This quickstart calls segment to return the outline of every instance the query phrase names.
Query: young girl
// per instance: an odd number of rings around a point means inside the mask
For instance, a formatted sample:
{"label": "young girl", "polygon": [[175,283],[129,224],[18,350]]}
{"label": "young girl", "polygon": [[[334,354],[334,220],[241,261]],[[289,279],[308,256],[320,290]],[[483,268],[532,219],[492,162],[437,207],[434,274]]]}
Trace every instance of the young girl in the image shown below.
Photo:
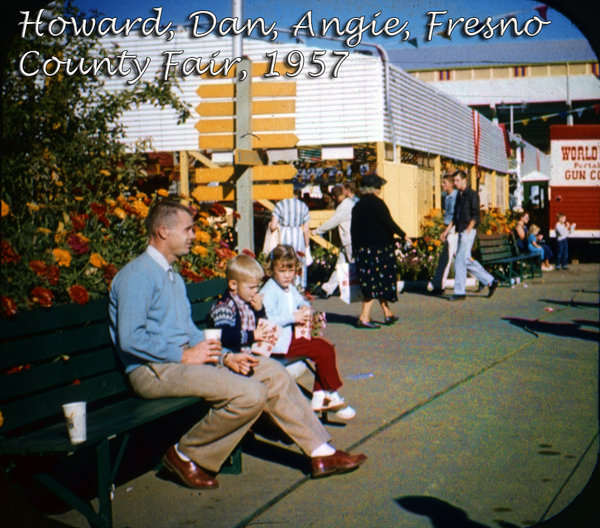
{"label": "young girl", "polygon": [[286,245],[279,245],[271,251],[265,271],[269,279],[262,289],[263,305],[266,311],[267,318],[284,329],[273,349],[273,354],[280,354],[292,357],[299,356],[306,356],[314,362],[316,372],[311,405],[314,411],[326,410],[337,411],[336,415],[343,419],[352,419],[355,415],[354,409],[346,404],[337,391],[342,385],[336,364],[336,355],[334,346],[324,339],[316,337],[309,339],[303,337],[297,338],[293,335],[295,326],[307,323],[312,319],[313,315],[310,304],[299,292],[293,284],[300,267],[300,262],[293,248]]}
{"label": "young girl", "polygon": [[540,232],[540,227],[532,223],[528,237],[528,248],[530,253],[539,254],[542,261],[542,271],[551,271],[553,268],[549,261],[552,254],[549,247],[545,244],[543,244],[543,238]]}
{"label": "young girl", "polygon": [[558,270],[562,269],[567,271],[568,253],[568,238],[575,228],[577,224],[570,224],[567,220],[566,214],[560,213],[557,216],[557,222],[555,226],[555,230],[557,239],[557,252],[556,269]]}

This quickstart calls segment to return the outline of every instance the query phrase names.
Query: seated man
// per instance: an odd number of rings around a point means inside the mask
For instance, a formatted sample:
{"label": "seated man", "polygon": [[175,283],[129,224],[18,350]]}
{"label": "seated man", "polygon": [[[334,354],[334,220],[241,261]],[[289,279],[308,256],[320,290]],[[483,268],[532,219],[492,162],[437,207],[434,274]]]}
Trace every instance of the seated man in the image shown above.
{"label": "seated man", "polygon": [[157,203],[150,211],[146,220],[149,242],[147,250],[123,268],[114,278],[109,297],[110,334],[134,391],[143,398],[198,396],[213,405],[210,411],[173,446],[169,448],[163,459],[164,466],[191,488],[218,488],[216,474],[223,463],[262,412],[266,412],[311,459],[311,471],[313,478],[351,471],[367,460],[365,454],[354,455],[336,450],[329,444],[330,436],[316,417],[294,381],[277,361],[244,353],[223,353],[218,340],[205,340],[203,332],[194,325],[183,279],[171,267],[177,258],[189,252],[193,237],[193,214],[184,205],[168,200]]}

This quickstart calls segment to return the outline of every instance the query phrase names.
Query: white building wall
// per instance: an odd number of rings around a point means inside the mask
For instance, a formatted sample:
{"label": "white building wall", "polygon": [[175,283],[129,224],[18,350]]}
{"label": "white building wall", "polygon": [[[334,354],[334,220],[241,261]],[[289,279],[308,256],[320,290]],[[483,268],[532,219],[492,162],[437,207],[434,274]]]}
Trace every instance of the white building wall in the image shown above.
{"label": "white building wall", "polygon": [[[392,121],[396,135],[396,142],[402,146],[471,163],[475,162],[472,115],[468,107],[433,87],[412,77],[397,67],[390,67],[390,95],[392,118],[386,113],[384,66],[378,57],[352,53],[340,67],[338,78],[332,78],[331,73],[338,59],[329,52],[323,57],[327,70],[321,77],[310,77],[307,73],[316,69],[308,64],[313,49],[301,44],[281,44],[245,39],[243,52],[255,62],[267,62],[266,53],[276,50],[281,61],[293,49],[302,50],[307,64],[303,72],[294,79],[297,85],[296,106],[296,134],[299,140],[298,146],[339,145],[393,140]],[[199,133],[194,127],[198,119],[194,109],[202,100],[195,92],[201,83],[214,81],[194,76],[188,76],[180,79],[180,97],[192,106],[192,117],[184,124],[178,124],[174,110],[161,110],[147,104],[125,114],[122,119],[130,144],[140,139],[151,139],[153,149],[160,151],[177,151],[183,149],[197,149]],[[112,39],[131,54],[151,58],[151,66],[142,81],[152,82],[155,75],[164,71],[164,51],[183,50],[180,61],[188,57],[202,57],[205,63],[218,51],[217,62],[232,56],[232,39],[211,37],[193,39],[181,28],[171,42],[133,36]],[[479,162],[481,166],[506,173],[508,168],[501,131],[482,115]],[[126,87],[126,79],[113,78],[107,80],[107,87],[115,89]]]}

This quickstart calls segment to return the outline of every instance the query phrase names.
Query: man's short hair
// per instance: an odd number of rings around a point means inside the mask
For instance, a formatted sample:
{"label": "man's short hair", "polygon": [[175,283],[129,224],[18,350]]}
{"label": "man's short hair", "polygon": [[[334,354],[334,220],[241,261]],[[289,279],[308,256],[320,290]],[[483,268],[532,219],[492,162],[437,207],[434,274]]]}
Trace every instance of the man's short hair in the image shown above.
{"label": "man's short hair", "polygon": [[193,217],[194,216],[192,210],[188,207],[181,203],[173,200],[161,200],[152,206],[145,220],[145,226],[149,236],[153,236],[161,225],[171,226],[179,211],[184,212]]}
{"label": "man's short hair", "polygon": [[226,279],[229,280],[246,281],[255,280],[260,281],[264,276],[264,271],[261,265],[253,258],[244,254],[240,254],[228,261],[226,269]]}
{"label": "man's short hair", "polygon": [[337,185],[332,188],[331,193],[333,196],[337,198],[343,194],[343,190],[341,186]]}
{"label": "man's short hair", "polygon": [[343,184],[343,188],[350,192],[354,194],[356,194],[356,184],[353,182],[344,182]]}
{"label": "man's short hair", "polygon": [[455,174],[456,173],[447,173],[443,175],[442,179],[445,180],[449,181],[453,183],[454,178]]}
{"label": "man's short hair", "polygon": [[465,171],[463,170],[458,170],[453,173],[452,177],[458,176],[462,179],[465,180],[467,179],[467,175]]}

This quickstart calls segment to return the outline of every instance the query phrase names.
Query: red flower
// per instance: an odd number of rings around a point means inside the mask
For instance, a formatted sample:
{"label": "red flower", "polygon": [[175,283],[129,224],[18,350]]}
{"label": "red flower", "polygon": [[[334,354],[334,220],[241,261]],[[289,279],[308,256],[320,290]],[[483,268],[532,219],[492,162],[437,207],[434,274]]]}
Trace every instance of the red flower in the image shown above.
{"label": "red flower", "polygon": [[200,282],[203,280],[202,276],[201,276],[192,270],[188,268],[184,267],[182,267],[180,271],[182,276],[193,282]]}
{"label": "red flower", "polygon": [[77,255],[82,255],[89,252],[90,250],[88,243],[81,235],[76,233],[71,235],[70,235],[67,242],[69,246],[73,251]]}
{"label": "red flower", "polygon": [[100,215],[99,214],[98,219],[105,227],[109,227],[110,225],[110,220],[104,215]]}
{"label": "red flower", "polygon": [[224,216],[226,215],[226,211],[225,207],[221,204],[217,202],[216,202],[211,205],[210,210],[214,215],[219,216]]}
{"label": "red flower", "polygon": [[90,205],[90,208],[96,215],[101,216],[105,215],[107,211],[107,207],[96,202],[92,202]]}
{"label": "red flower", "polygon": [[80,231],[84,229],[86,225],[86,221],[89,217],[89,215],[85,214],[80,214],[73,212],[70,215],[72,224],[73,224],[74,229]]}
{"label": "red flower", "polygon": [[30,260],[29,265],[30,269],[36,273],[36,275],[40,276],[41,277],[45,277],[47,272],[48,267],[46,263],[44,261],[38,260]]}
{"label": "red flower", "polygon": [[252,258],[256,258],[256,256],[254,252],[249,249],[246,248],[242,250],[242,254],[247,255],[245,256],[249,256]]}
{"label": "red flower", "polygon": [[1,264],[17,264],[20,260],[20,256],[8,241],[4,239],[0,239],[0,260]]}
{"label": "red flower", "polygon": [[14,317],[17,313],[17,306],[14,300],[7,296],[0,296],[0,312],[3,317]]}
{"label": "red flower", "polygon": [[43,307],[48,307],[52,306],[53,301],[54,297],[53,293],[45,288],[37,286],[30,293],[31,300],[36,303]]}
{"label": "red flower", "polygon": [[85,287],[76,284],[68,288],[69,295],[72,301],[78,304],[83,305],[87,304],[89,301],[89,296],[88,292]]}
{"label": "red flower", "polygon": [[109,263],[110,264],[106,264],[103,268],[103,273],[104,279],[107,283],[109,286],[112,281],[112,280],[117,273],[118,271],[117,267],[113,264]]}
{"label": "red flower", "polygon": [[207,267],[203,267],[200,269],[200,273],[202,273],[205,277],[210,278],[215,276],[216,274],[217,273],[213,270]]}
{"label": "red flower", "polygon": [[57,265],[52,265],[47,267],[47,269],[45,273],[45,276],[48,281],[49,285],[55,285],[58,283],[60,276],[60,271]]}

